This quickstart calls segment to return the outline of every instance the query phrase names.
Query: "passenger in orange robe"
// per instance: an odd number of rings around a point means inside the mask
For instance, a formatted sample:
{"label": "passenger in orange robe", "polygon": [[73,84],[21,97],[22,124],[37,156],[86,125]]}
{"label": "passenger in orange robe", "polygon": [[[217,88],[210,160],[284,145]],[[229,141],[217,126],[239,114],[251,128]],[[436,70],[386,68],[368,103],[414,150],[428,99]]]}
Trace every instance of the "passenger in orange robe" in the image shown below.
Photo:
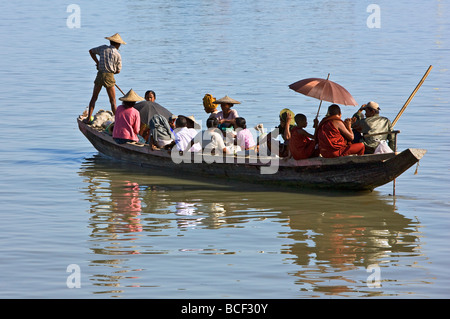
{"label": "passenger in orange robe", "polygon": [[306,159],[306,158],[315,157],[319,155],[318,147],[316,149],[316,143],[314,139],[314,135],[307,132],[304,128],[307,127],[307,119],[305,115],[301,114],[297,114],[294,118],[297,125],[291,130],[291,136],[289,144],[289,149],[292,156],[295,160]]}
{"label": "passenger in orange robe", "polygon": [[351,141],[355,138],[351,128],[351,119],[341,120],[341,111],[339,105],[333,104],[329,106],[327,115],[320,123],[317,129],[316,134],[320,152],[323,157],[328,158],[351,155],[355,154],[358,155],[364,155],[365,147],[363,143],[359,143],[351,144]]}

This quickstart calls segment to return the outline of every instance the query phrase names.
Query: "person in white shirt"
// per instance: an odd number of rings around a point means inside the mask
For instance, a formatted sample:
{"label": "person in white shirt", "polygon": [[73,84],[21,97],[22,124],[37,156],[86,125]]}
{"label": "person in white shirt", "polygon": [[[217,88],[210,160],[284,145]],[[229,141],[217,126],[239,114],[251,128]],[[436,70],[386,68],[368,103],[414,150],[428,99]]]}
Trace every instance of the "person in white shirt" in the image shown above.
{"label": "person in white shirt", "polygon": [[174,131],[175,140],[172,142],[172,146],[175,144],[179,151],[186,151],[187,148],[189,152],[198,152],[202,150],[200,143],[196,142],[189,149],[188,146],[197,134],[197,130],[193,128],[187,128],[187,119],[183,116],[179,116],[176,121],[176,127]]}
{"label": "person in white shirt", "polygon": [[207,130],[199,132],[190,143],[191,146],[200,141],[203,149],[204,154],[211,155],[219,155],[225,153],[230,153],[226,147],[223,138],[222,132],[218,128],[219,121],[215,118],[209,118],[206,123],[207,125]]}

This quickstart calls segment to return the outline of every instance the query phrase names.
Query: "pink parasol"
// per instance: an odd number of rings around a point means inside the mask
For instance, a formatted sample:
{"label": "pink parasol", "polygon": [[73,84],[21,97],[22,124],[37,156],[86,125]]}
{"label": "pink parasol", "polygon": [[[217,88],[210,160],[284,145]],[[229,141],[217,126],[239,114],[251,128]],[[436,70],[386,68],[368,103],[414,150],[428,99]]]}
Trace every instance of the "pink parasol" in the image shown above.
{"label": "pink parasol", "polygon": [[358,104],[349,92],[345,88],[338,84],[329,80],[329,73],[327,79],[315,78],[309,78],[301,80],[289,85],[289,88],[297,92],[320,100],[321,101],[317,115],[318,116],[320,110],[320,106],[322,101],[326,101],[337,104],[346,105],[357,106]]}

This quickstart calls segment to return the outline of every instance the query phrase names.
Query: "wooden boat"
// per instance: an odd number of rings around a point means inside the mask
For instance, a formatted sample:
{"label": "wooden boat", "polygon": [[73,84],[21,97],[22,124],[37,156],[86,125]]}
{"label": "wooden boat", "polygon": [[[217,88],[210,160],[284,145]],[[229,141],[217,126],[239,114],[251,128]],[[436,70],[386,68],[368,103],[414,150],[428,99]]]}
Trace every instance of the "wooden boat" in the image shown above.
{"label": "wooden boat", "polygon": [[134,164],[155,171],[163,170],[174,173],[178,177],[201,176],[211,176],[258,183],[266,183],[274,185],[291,186],[297,188],[315,188],[341,190],[372,190],[380,186],[391,182],[416,163],[424,156],[427,150],[410,148],[401,152],[369,155],[332,158],[317,157],[303,160],[281,159],[275,156],[215,156],[211,158],[196,154],[189,154],[189,157],[180,163],[173,159],[171,152],[166,150],[153,150],[147,145],[136,143],[117,144],[110,135],[99,129],[84,123],[80,116],[77,121],[80,130],[99,152],[109,157]]}

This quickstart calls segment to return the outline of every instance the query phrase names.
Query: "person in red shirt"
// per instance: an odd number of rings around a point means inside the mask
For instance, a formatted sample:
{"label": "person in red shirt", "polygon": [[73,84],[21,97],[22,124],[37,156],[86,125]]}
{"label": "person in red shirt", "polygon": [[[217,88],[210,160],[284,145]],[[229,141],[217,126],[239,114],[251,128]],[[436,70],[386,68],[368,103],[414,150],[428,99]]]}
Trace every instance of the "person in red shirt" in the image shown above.
{"label": "person in red shirt", "polygon": [[304,128],[307,127],[307,117],[303,114],[296,114],[294,118],[297,125],[292,128],[290,132],[291,135],[289,145],[289,149],[292,157],[296,160],[304,159],[318,156],[319,154],[318,148],[316,148],[316,143],[314,139],[314,135],[307,132]]}
{"label": "person in red shirt", "polygon": [[118,107],[115,116],[115,120],[113,132],[113,137],[115,141],[119,144],[123,144],[129,142],[138,142],[139,140],[138,134],[139,134],[141,122],[140,121],[140,115],[139,111],[134,108],[135,103],[145,99],[138,95],[131,89],[127,94],[119,99],[124,103]]}
{"label": "person in red shirt", "polygon": [[320,122],[316,132],[316,139],[318,142],[320,153],[323,157],[328,158],[351,155],[355,154],[358,155],[364,155],[365,147],[363,143],[358,143],[352,144],[354,136],[351,126],[351,119],[341,120],[341,111],[339,106],[335,104],[329,105],[327,116]]}

